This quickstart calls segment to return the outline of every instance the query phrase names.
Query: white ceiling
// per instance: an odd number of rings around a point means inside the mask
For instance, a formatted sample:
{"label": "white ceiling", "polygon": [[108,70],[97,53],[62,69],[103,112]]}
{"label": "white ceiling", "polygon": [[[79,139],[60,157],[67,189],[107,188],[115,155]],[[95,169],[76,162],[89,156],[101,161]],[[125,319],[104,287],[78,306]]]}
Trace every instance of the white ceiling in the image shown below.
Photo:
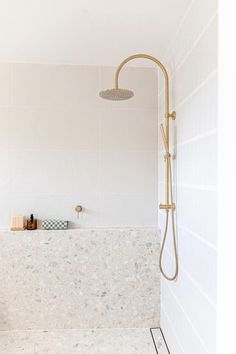
{"label": "white ceiling", "polygon": [[191,0],[65,0],[0,0],[0,61],[40,62],[45,63],[62,63],[86,65],[116,65],[126,56],[139,52],[145,52],[161,58],[164,54],[172,37],[175,32],[182,17]]}

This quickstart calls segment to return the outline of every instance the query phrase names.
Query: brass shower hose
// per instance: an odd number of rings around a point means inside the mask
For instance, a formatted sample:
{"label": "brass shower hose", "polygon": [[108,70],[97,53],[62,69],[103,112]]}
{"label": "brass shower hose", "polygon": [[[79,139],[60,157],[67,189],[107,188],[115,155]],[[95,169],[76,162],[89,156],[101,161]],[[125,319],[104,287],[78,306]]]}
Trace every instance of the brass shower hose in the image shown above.
{"label": "brass shower hose", "polygon": [[[163,255],[165,247],[167,237],[169,218],[169,211],[167,208],[166,213],[166,219],[165,230],[160,252],[159,264],[160,270],[162,274],[166,279],[170,281],[174,281],[177,278],[179,269],[179,265],[177,248],[177,244],[175,226],[175,222],[174,213],[175,211],[172,207],[171,212],[172,229],[173,235],[174,256],[175,260],[175,272],[172,276],[168,276],[164,270],[162,265],[163,261]],[[170,181],[170,193],[171,205],[173,205],[173,197],[172,178],[171,157],[171,156],[167,150],[166,153],[166,162],[168,165],[168,170]]]}

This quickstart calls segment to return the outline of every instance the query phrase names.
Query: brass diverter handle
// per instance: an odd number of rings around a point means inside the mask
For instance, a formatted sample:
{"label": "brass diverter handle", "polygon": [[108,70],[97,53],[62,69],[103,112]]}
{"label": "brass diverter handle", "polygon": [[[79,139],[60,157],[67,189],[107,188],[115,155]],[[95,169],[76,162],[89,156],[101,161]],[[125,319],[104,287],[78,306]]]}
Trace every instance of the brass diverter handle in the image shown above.
{"label": "brass diverter handle", "polygon": [[79,219],[79,214],[83,211],[83,207],[81,205],[77,205],[75,208],[75,211],[77,212],[77,216]]}
{"label": "brass diverter handle", "polygon": [[175,210],[176,207],[174,203],[172,204],[160,204],[159,207],[160,209],[169,210]]}
{"label": "brass diverter handle", "polygon": [[75,211],[78,213],[82,212],[82,208],[83,209],[81,205],[77,205],[75,208]]}

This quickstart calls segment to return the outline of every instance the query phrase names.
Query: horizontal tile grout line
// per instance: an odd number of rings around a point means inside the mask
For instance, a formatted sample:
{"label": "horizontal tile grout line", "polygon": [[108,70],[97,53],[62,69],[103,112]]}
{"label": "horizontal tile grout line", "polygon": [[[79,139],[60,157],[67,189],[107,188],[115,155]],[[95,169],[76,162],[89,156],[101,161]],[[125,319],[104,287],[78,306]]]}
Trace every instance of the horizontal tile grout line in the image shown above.
{"label": "horizontal tile grout line", "polygon": [[[197,190],[216,191],[215,192],[217,191],[217,186],[213,185],[199,185],[178,183],[176,183],[175,186],[179,188],[183,188]],[[159,181],[158,183],[162,185],[165,185],[165,181]]]}
{"label": "horizontal tile grout line", "polygon": [[[183,272],[188,278],[189,280],[198,291],[207,301],[214,310],[216,310],[216,305],[214,301],[209,297],[207,293],[206,293],[198,282],[198,281],[194,279],[186,269],[184,265],[181,264],[181,268]],[[172,260],[173,256],[169,250],[170,249],[166,249],[166,252]]]}
{"label": "horizontal tile grout line", "polygon": [[199,293],[201,293],[203,297],[207,300],[214,310],[216,310],[216,305],[208,295],[202,288],[198,283],[190,274],[186,269],[184,266],[181,266],[182,269],[185,274],[197,289],[198,289]]}
{"label": "horizontal tile grout line", "polygon": [[[25,150],[28,151],[40,151],[45,150],[61,152],[75,152],[79,151],[84,152],[93,152],[98,154],[99,153],[98,148],[98,144],[95,144],[93,148],[79,147],[64,148],[54,147],[21,147],[23,148],[15,147],[6,147],[9,152],[21,151],[21,152]],[[123,147],[113,148],[109,147],[105,148],[100,147],[100,151],[104,153],[111,152],[123,152],[124,150],[128,152],[150,152],[158,154],[157,149],[155,148],[121,148]],[[0,151],[5,150],[7,149],[4,147],[0,149]]]}
{"label": "horizontal tile grout line", "polygon": [[62,108],[70,108],[68,109],[74,108],[72,107],[78,108],[82,107],[82,109],[86,108],[90,110],[94,109],[94,107],[99,111],[113,111],[111,110],[120,111],[145,111],[149,110],[152,111],[156,111],[158,114],[158,105],[156,106],[144,106],[124,107],[121,103],[121,105],[116,107],[106,106],[108,107],[101,105],[103,104],[95,103],[92,108],[88,108],[88,105],[85,103],[68,103],[62,104],[64,103],[53,105],[52,103],[48,103],[36,104],[31,103],[19,104],[11,103],[9,104],[0,104],[0,108],[6,108],[10,109],[15,108],[21,108],[38,109],[43,110],[49,108],[55,108],[53,109]]}
{"label": "horizontal tile grout line", "polygon": [[182,225],[177,223],[178,228],[183,229],[181,230],[185,231],[190,234],[196,239],[200,241],[206,245],[206,246],[210,248],[214,251],[217,252],[217,247],[210,242],[205,239],[201,236],[193,232],[193,231]]}
{"label": "horizontal tile grout line", "polygon": [[168,321],[174,335],[179,346],[183,353],[184,354],[186,354],[178,337],[176,331],[170,318],[167,312],[165,305],[162,302],[161,307]]}
{"label": "horizontal tile grout line", "polygon": [[[193,137],[176,144],[170,144],[170,149],[172,149],[176,147],[180,147],[205,138],[210,136],[213,135],[217,134],[218,130],[218,128],[214,128],[210,130],[201,134],[199,134]],[[158,154],[166,153],[165,152],[164,148],[163,150],[159,151]]]}
{"label": "horizontal tile grout line", "polygon": [[183,146],[193,142],[195,142],[197,141],[216,134],[218,130],[217,128],[213,128],[213,129],[207,131],[207,132],[194,136],[194,137],[179,143],[178,143],[175,145],[170,146],[171,148]]}
{"label": "horizontal tile grout line", "polygon": [[214,69],[198,86],[179,103],[177,104],[176,109],[177,111],[180,108],[190,99],[211,80],[217,75],[217,69]]}
{"label": "horizontal tile grout line", "polygon": [[[204,243],[207,247],[211,248],[214,252],[217,252],[217,247],[210,242],[206,240],[201,236],[195,233],[191,230],[185,227],[178,223],[178,216],[177,218],[177,229],[179,228],[188,233],[193,237],[202,243]],[[166,215],[160,213],[159,215],[164,217]],[[177,205],[177,209],[178,211],[178,207]]]}
{"label": "horizontal tile grout line", "polygon": [[188,7],[187,8],[181,20],[180,20],[178,28],[175,33],[165,53],[163,57],[163,61],[165,61],[168,56],[169,53],[172,47],[176,40],[177,36],[178,36],[180,31],[182,28],[184,22],[188,15],[194,4],[197,0],[192,0]]}
{"label": "horizontal tile grout line", "polygon": [[[194,279],[182,264],[181,263],[181,268],[183,272],[187,277],[189,280],[197,290],[207,301],[212,308],[216,311],[216,304],[214,302],[202,288],[200,284]],[[170,249],[166,249],[166,252],[171,259],[173,259],[173,256],[169,250]]]}
{"label": "horizontal tile grout line", "polygon": [[208,350],[206,346],[204,341],[193,324],[189,316],[182,305],[177,297],[174,293],[170,285],[166,283],[165,283],[168,289],[175,301],[178,306],[181,310],[190,326],[195,334],[199,340],[199,341],[207,354],[211,354]]}
{"label": "horizontal tile grout line", "polygon": [[16,329],[0,330],[0,335],[1,333],[10,332],[19,332],[17,331],[24,332],[28,332],[28,331],[32,332],[55,331],[90,331],[96,330],[100,331],[113,330],[125,330],[123,329],[132,330],[138,330],[136,331],[143,330],[147,330],[149,333],[150,327],[127,327],[123,328],[119,327],[115,327],[109,328],[111,327],[95,328],[91,328],[87,327],[89,328],[52,328],[34,329]]}
{"label": "horizontal tile grout line", "polygon": [[[178,71],[183,65],[193,51],[194,49],[198,44],[209,28],[217,17],[218,11],[216,11],[210,18],[205,26],[200,32],[196,39],[193,43],[189,50],[188,50],[183,58],[180,63],[176,66],[175,70]],[[171,79],[173,76],[174,75],[171,75]]]}
{"label": "horizontal tile grout line", "polygon": [[[193,44],[182,59],[176,66],[174,70],[175,70],[173,73],[173,69],[171,75],[169,76],[170,82],[176,73],[181,67],[185,62],[190,55],[201,39],[204,35],[207,30],[211,25],[214,20],[216,19],[218,12],[217,10],[210,18],[206,25],[199,34]],[[164,90],[164,87],[160,92],[158,96],[158,97],[163,94]]]}
{"label": "horizontal tile grout line", "polygon": [[[2,61],[0,59],[0,65],[11,65],[13,66],[17,64],[35,65],[56,66],[70,66],[90,68],[96,68],[99,70],[107,69],[107,68],[116,70],[118,65],[119,64],[115,65],[95,64],[81,64],[70,62],[54,62],[34,61],[24,61],[20,60],[14,61],[16,60]],[[139,65],[135,65],[134,63],[128,67],[130,68],[128,69],[134,69],[154,70],[154,68],[150,66]]]}
{"label": "horizontal tile grout line", "polygon": [[[178,109],[182,107],[190,99],[199,91],[206,85],[207,85],[210,80],[214,79],[217,74],[218,70],[219,69],[214,69],[200,84],[196,87],[181,101],[175,106],[175,110],[177,111],[177,120],[178,118]],[[165,119],[166,118],[162,118],[163,122]],[[163,94],[163,91],[162,92]]]}

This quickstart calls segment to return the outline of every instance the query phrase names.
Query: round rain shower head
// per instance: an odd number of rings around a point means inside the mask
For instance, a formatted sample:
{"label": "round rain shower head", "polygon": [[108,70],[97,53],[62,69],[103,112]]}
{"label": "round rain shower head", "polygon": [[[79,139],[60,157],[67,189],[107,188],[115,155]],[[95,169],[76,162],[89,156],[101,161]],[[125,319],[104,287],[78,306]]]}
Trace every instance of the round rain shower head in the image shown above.
{"label": "round rain shower head", "polygon": [[133,97],[134,95],[134,94],[131,90],[118,88],[114,88],[112,89],[108,89],[99,93],[100,97],[101,97],[104,99],[115,101],[120,101],[129,99]]}

